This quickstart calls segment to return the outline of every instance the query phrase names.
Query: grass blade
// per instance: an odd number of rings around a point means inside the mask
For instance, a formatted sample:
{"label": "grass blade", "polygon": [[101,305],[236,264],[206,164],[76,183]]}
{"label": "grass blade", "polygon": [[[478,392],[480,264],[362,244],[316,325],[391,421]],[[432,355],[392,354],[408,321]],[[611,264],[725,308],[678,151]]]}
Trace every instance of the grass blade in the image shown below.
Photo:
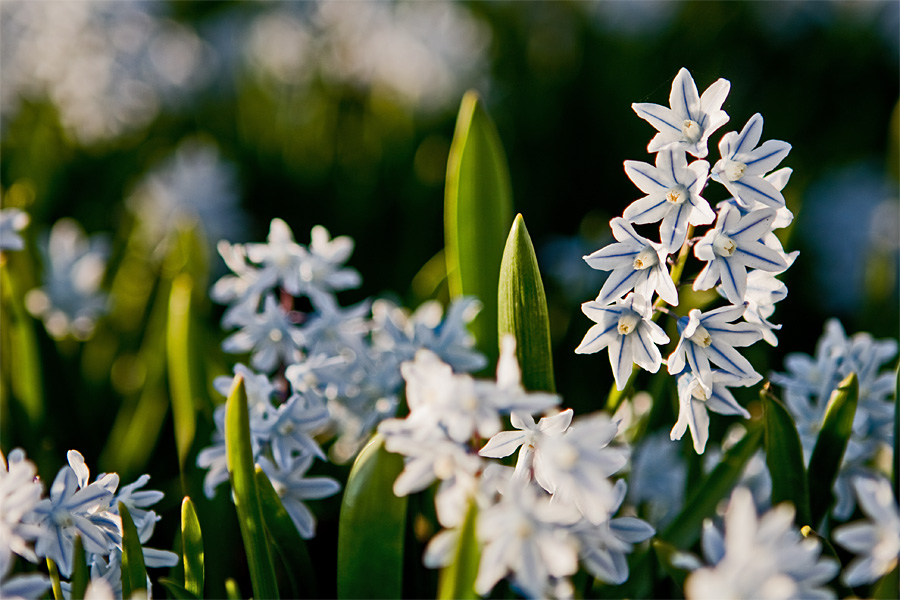
{"label": "grass blade", "polygon": [[248,403],[243,377],[236,375],[226,405],[225,438],[227,461],[235,505],[249,568],[254,597],[261,599],[278,597],[276,578],[265,532],[264,523],[256,483],[249,424]]}
{"label": "grass blade", "polygon": [[195,596],[199,597],[203,595],[205,573],[204,568],[204,551],[201,528],[194,505],[189,496],[185,496],[182,505],[182,540],[184,571],[184,589]]}
{"label": "grass blade", "polygon": [[680,549],[687,549],[699,538],[703,520],[713,515],[717,504],[728,494],[740,478],[746,464],[759,447],[763,433],[761,427],[753,427],[733,446],[724,454],[720,462],[703,482],[687,499],[681,512],[672,520],[670,525],[657,537]]}
{"label": "grass blade", "polygon": [[393,483],[404,467],[401,455],[385,451],[383,437],[376,435],[359,454],[351,470],[344,493],[339,522],[337,598],[399,598],[402,592],[404,543],[407,505],[407,498],[394,496]]}
{"label": "grass blade", "polygon": [[476,536],[477,514],[477,503],[471,498],[459,535],[459,539],[453,562],[441,570],[437,597],[441,600],[466,599],[474,599],[479,597],[474,588],[478,573],[480,558],[480,549]]}
{"label": "grass blade", "polygon": [[118,508],[122,523],[122,543],[121,576],[123,598],[130,598],[136,593],[146,597],[147,585],[147,577],[142,548],[137,529],[125,504],[120,502]]}
{"label": "grass blade", "polygon": [[512,193],[506,157],[495,126],[485,110],[477,92],[469,91],[463,97],[449,154],[445,193],[445,242],[450,296],[471,295],[478,297],[484,307],[471,325],[480,350],[490,359],[497,357],[497,286],[505,238],[512,219]]}
{"label": "grass blade", "polygon": [[193,281],[189,274],[181,273],[172,282],[169,299],[166,339],[168,378],[171,396],[174,430],[180,469],[183,474],[190,447],[193,442],[196,429],[192,372],[194,365],[193,355],[190,350],[191,297],[193,286]]}
{"label": "grass blade", "polygon": [[812,525],[810,518],[810,496],[802,448],[799,435],[792,417],[785,407],[771,392],[767,384],[760,393],[764,411],[766,461],[772,481],[772,489],[771,500],[773,505],[787,501],[794,505],[796,512],[795,518],[798,526]]}
{"label": "grass blade", "polygon": [[[37,339],[34,330],[34,322],[26,313],[8,265],[5,259],[0,262],[0,314],[2,318],[0,329],[4,337],[3,344],[4,358],[3,371],[9,379],[12,395],[21,406],[31,428],[37,431],[44,418],[44,396],[42,372]],[[7,357],[15,357],[14,365]]]}
{"label": "grass blade", "polygon": [[261,467],[257,466],[255,472],[256,481],[267,531],[271,540],[285,563],[287,575],[293,587],[293,597],[302,597],[300,593],[305,591],[304,597],[318,598],[315,574],[306,546],[293,521],[287,512],[271,482]]}
{"label": "grass blade", "polygon": [[521,213],[515,219],[506,242],[501,264],[498,294],[498,324],[500,338],[509,333],[515,336],[517,358],[522,371],[522,383],[527,390],[555,392],[548,309],[543,285],[533,245]]}
{"label": "grass blade", "polygon": [[851,433],[857,406],[859,391],[858,379],[855,373],[851,373],[839,385],[832,394],[827,405],[824,420],[809,462],[808,473],[808,483],[810,507],[811,525],[818,526],[829,510],[833,502],[833,488]]}

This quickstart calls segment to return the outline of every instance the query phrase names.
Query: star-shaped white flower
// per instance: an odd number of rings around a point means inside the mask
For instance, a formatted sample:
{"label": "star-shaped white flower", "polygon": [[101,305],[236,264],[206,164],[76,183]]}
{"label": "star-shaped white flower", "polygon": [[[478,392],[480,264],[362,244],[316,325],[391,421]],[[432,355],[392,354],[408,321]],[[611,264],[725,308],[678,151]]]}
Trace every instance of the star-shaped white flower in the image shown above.
{"label": "star-shaped white flower", "polygon": [[873,582],[894,569],[900,559],[900,510],[892,492],[890,484],[886,479],[857,478],[853,482],[860,506],[869,520],[844,525],[836,529],[833,535],[835,542],[859,556],[847,567],[842,576],[843,581],[851,587]]}
{"label": "star-shaped white flower", "polygon": [[708,263],[694,281],[693,290],[708,290],[720,282],[726,298],[734,304],[740,304],[745,301],[748,267],[773,272],[784,271],[788,266],[783,254],[765,245],[761,240],[769,232],[776,215],[773,209],[756,210],[742,217],[739,210],[731,204],[724,204],[715,226],[695,245],[694,252],[697,258]]}
{"label": "star-shaped white flower", "polygon": [[708,154],[707,143],[710,135],[729,120],[729,116],[721,108],[730,89],[730,82],[721,78],[707,88],[701,97],[690,73],[686,68],[681,68],[675,78],[670,93],[670,108],[650,103],[635,103],[631,106],[638,116],[650,123],[659,132],[648,145],[648,152],[654,153],[666,149],[680,150],[689,153],[698,158],[703,158]]}
{"label": "star-shaped white flower", "polygon": [[582,303],[582,311],[597,324],[591,327],[575,352],[581,354],[594,353],[608,347],[610,361],[618,390],[623,390],[632,371],[632,362],[652,373],[657,372],[662,362],[661,355],[657,345],[669,343],[669,338],[661,328],[650,320],[650,304],[644,297],[635,293],[631,293],[623,299],[618,299],[614,305],[606,305],[593,301]]}
{"label": "star-shaped white flower", "polygon": [[706,225],[716,218],[707,201],[700,195],[708,179],[709,163],[700,159],[688,165],[684,152],[664,150],[657,154],[655,166],[639,161],[625,161],[624,166],[627,175],[646,196],[633,202],[625,209],[623,216],[628,222],[640,224],[653,223],[661,221],[660,230],[661,243],[667,254],[675,253],[685,241],[688,225]]}
{"label": "star-shaped white flower", "polygon": [[732,195],[746,207],[756,203],[761,203],[773,208],[780,208],[786,204],[780,189],[763,177],[777,166],[791,150],[791,146],[786,142],[775,140],[768,140],[757,148],[763,130],[763,118],[758,112],[749,120],[740,133],[730,132],[724,135],[719,143],[719,147],[722,158],[716,163],[711,172],[712,178],[725,186]]}
{"label": "star-shaped white flower", "polygon": [[753,385],[759,379],[748,379],[715,369],[712,373],[712,392],[706,392],[699,379],[693,373],[685,373],[678,378],[679,412],[678,419],[670,433],[670,440],[680,440],[689,427],[695,452],[703,455],[708,438],[709,417],[707,410],[725,415],[739,415],[746,419],[750,417],[749,412],[738,404],[728,387]]}
{"label": "star-shaped white flower", "polygon": [[530,479],[536,455],[540,452],[541,441],[547,437],[559,437],[568,429],[574,414],[572,409],[567,409],[555,415],[541,418],[536,425],[534,419],[526,413],[515,411],[511,413],[510,417],[512,426],[518,431],[502,431],[493,436],[479,452],[481,456],[491,458],[502,458],[510,455],[521,447],[518,457],[515,472],[516,477]]}
{"label": "star-shaped white flower", "polygon": [[676,288],[666,265],[667,254],[662,245],[651,241],[637,234],[631,224],[624,218],[616,217],[610,223],[613,235],[618,242],[609,245],[583,258],[593,269],[612,271],[600,291],[596,301],[604,305],[614,301],[632,290],[649,299],[655,291],[666,303],[674,306],[678,304],[678,297]]}
{"label": "star-shaped white flower", "polygon": [[743,378],[758,381],[762,378],[754,369],[750,362],[737,351],[734,347],[746,347],[761,339],[762,335],[758,327],[747,323],[731,323],[742,315],[745,309],[744,305],[730,305],[704,313],[697,309],[692,309],[687,317],[681,317],[678,324],[681,334],[678,344],[668,359],[668,372],[673,375],[681,373],[686,366],[685,357],[691,369],[708,393],[712,393],[713,377],[710,362],[716,364],[723,370]]}

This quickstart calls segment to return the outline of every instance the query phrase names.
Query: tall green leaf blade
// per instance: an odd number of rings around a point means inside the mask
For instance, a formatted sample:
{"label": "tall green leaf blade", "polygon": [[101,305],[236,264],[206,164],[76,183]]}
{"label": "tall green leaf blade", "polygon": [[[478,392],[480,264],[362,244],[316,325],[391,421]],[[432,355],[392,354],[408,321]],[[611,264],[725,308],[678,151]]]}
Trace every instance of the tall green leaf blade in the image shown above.
{"label": "tall green leaf blade", "polygon": [[190,347],[191,298],[193,287],[193,281],[189,274],[182,273],[173,280],[170,290],[166,339],[168,378],[170,388],[176,444],[180,467],[183,473],[196,428],[194,401],[194,394],[191,371],[194,362]]}
{"label": "tall green leaf blade", "polygon": [[658,537],[679,549],[689,548],[699,537],[703,520],[714,514],[716,506],[731,490],[739,480],[747,463],[759,447],[763,433],[761,427],[753,427],[733,446],[724,454],[720,462],[703,482],[687,499],[681,512],[672,520],[670,524]]}
{"label": "tall green leaf blade", "polygon": [[283,505],[277,492],[261,467],[257,466],[255,473],[261,504],[267,530],[272,541],[285,563],[287,574],[293,585],[293,597],[301,597],[301,592],[306,592],[302,596],[314,598],[318,596],[314,570],[307,550],[306,543],[300,535],[293,521]]}
{"label": "tall green leaf blade", "polygon": [[198,597],[203,595],[205,571],[204,562],[204,549],[201,529],[198,517],[193,503],[189,497],[185,496],[182,503],[182,541],[184,572],[184,588],[192,594]]}
{"label": "tall green leaf blade", "polygon": [[480,597],[475,591],[475,582],[477,578],[480,559],[480,549],[476,536],[477,516],[478,512],[477,505],[474,499],[470,499],[465,518],[460,528],[458,540],[453,562],[441,570],[437,597],[441,600],[466,599],[474,599]]}
{"label": "tall green leaf blade", "polygon": [[517,358],[522,371],[522,383],[527,390],[553,392],[555,388],[552,358],[549,317],[546,298],[534,248],[522,215],[518,214],[515,218],[504,249],[501,266],[498,293],[498,325],[500,338],[509,333],[515,337]]}
{"label": "tall green leaf blade", "polygon": [[3,351],[10,357],[16,357],[14,362],[7,363],[4,359],[3,370],[9,379],[12,394],[21,406],[30,426],[36,430],[44,419],[44,396],[42,370],[37,340],[34,330],[34,322],[26,313],[8,265],[3,262],[0,266],[0,311],[2,311],[2,324],[0,330],[4,338]]}
{"label": "tall green leaf blade", "polygon": [[809,507],[809,490],[801,442],[794,420],[781,402],[773,396],[766,385],[760,393],[764,411],[766,463],[772,480],[772,489],[771,500],[773,505],[788,501],[796,508],[796,521],[799,526],[816,524],[811,523]]}
{"label": "tall green leaf blade", "polygon": [[74,542],[73,570],[70,582],[70,597],[75,598],[83,598],[89,582],[90,578],[83,542],[80,535],[76,535]]}
{"label": "tall green leaf blade", "polygon": [[130,598],[136,593],[146,596],[147,575],[144,562],[143,551],[136,527],[125,504],[120,502],[118,508],[122,523],[122,542],[121,577],[123,598]]}
{"label": "tall green leaf blade", "polygon": [[392,485],[403,468],[403,458],[398,454],[389,453],[384,447],[384,438],[377,434],[359,454],[351,470],[344,493],[339,522],[338,549],[337,594],[339,598],[399,598],[402,592],[404,543],[407,503],[407,498],[395,496]]}
{"label": "tall green leaf blade", "polygon": [[490,358],[497,356],[497,285],[505,238],[512,219],[512,193],[506,157],[496,127],[488,115],[478,94],[470,90],[463,97],[449,154],[445,192],[445,239],[447,266],[451,298],[466,294],[477,296],[483,304],[482,311],[471,325],[480,350]]}
{"label": "tall green leaf blade", "polygon": [[839,385],[832,394],[827,405],[824,420],[811,456],[808,469],[808,480],[811,526],[818,526],[829,510],[833,502],[833,488],[852,430],[853,423],[856,412],[859,393],[858,379],[856,373],[851,373]]}
{"label": "tall green leaf blade", "polygon": [[278,593],[275,573],[269,550],[255,477],[255,473],[250,433],[247,395],[242,375],[236,375],[226,405],[225,434],[227,463],[238,520],[245,548],[254,596],[258,598],[278,598]]}

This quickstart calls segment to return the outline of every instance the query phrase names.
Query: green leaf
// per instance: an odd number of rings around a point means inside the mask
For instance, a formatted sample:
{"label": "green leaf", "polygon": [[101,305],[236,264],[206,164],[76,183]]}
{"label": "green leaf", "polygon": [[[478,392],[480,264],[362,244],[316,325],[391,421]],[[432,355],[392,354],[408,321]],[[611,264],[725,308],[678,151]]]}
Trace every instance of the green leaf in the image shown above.
{"label": "green leaf", "polygon": [[225,582],[226,597],[230,600],[241,600],[242,596],[240,590],[236,581],[232,578],[227,578]]}
{"label": "green leaf", "polygon": [[516,353],[522,372],[522,383],[527,390],[555,392],[548,309],[536,255],[522,215],[517,214],[506,242],[501,264],[498,294],[498,325],[500,338],[510,333],[516,338]]}
{"label": "green leaf", "polygon": [[261,599],[278,597],[276,578],[265,532],[263,517],[256,484],[249,423],[248,400],[242,375],[236,375],[226,404],[225,437],[227,462],[238,520],[246,553],[254,596]]}
{"label": "green leaf", "polygon": [[480,549],[476,536],[477,514],[477,504],[474,499],[470,499],[469,506],[459,532],[459,538],[453,561],[446,567],[441,570],[438,589],[438,598],[442,600],[465,599],[474,599],[480,597],[475,591],[475,582],[477,578],[480,559]]}
{"label": "green leaf", "polygon": [[796,508],[796,521],[799,526],[810,525],[809,490],[801,442],[794,420],[784,406],[770,391],[767,384],[760,392],[764,412],[766,461],[772,481],[772,489],[771,500],[773,505],[788,501]]}
{"label": "green leaf", "polygon": [[894,567],[892,571],[873,584],[872,598],[879,600],[895,600],[898,596],[897,590],[900,585],[900,563]]}
{"label": "green leaf", "polygon": [[[21,296],[17,293],[16,284],[6,262],[0,263],[0,304],[2,319],[0,330],[4,338],[3,349],[5,356],[3,371],[9,379],[12,394],[21,406],[30,426],[37,430],[44,418],[44,402],[43,379],[37,339],[34,330],[34,321],[27,315],[21,302]],[[14,364],[6,362],[8,357],[15,357]]]}
{"label": "green leaf", "polygon": [[165,578],[159,578],[158,581],[175,600],[190,600],[197,599],[201,597],[193,593],[173,580]]}
{"label": "green leaf", "polygon": [[680,550],[670,544],[658,539],[654,539],[651,544],[658,561],[666,573],[679,587],[683,589],[685,580],[691,571],[687,562],[692,560],[699,563],[699,559],[693,555]]}
{"label": "green leaf", "polygon": [[445,192],[445,246],[451,298],[463,295],[478,296],[484,307],[471,325],[480,350],[490,358],[497,357],[497,285],[505,238],[512,219],[512,193],[506,157],[495,126],[485,110],[478,94],[470,90],[463,97],[449,154]]}
{"label": "green leaf", "polygon": [[307,550],[306,543],[300,535],[293,521],[287,512],[271,482],[261,467],[256,466],[255,475],[267,531],[272,542],[284,561],[287,573],[293,588],[293,597],[301,597],[301,592],[306,592],[304,596],[314,598],[319,596],[316,587],[314,570]]}
{"label": "green leaf", "polygon": [[87,563],[83,542],[80,535],[76,535],[74,541],[73,573],[72,571],[70,598],[83,598],[90,579],[90,575]]}
{"label": "green leaf", "polygon": [[181,515],[183,557],[184,569],[184,588],[193,595],[199,597],[203,595],[204,583],[204,551],[201,528],[194,505],[189,496],[184,496]]}
{"label": "green leaf", "polygon": [[55,600],[64,600],[58,568],[55,562],[51,558],[47,558],[46,562],[48,569],[49,577],[51,581],[52,592]]}
{"label": "green leaf", "polygon": [[118,502],[118,508],[122,523],[122,543],[121,576],[123,598],[131,598],[134,593],[146,595],[147,575],[144,562],[143,551],[137,530],[128,510],[124,503]]}
{"label": "green leaf", "polygon": [[180,469],[184,471],[188,454],[194,439],[196,427],[192,375],[194,364],[193,354],[190,350],[191,298],[193,286],[193,281],[189,274],[181,273],[172,282],[169,299],[166,342],[168,375],[172,406],[175,437]]}
{"label": "green leaf", "polygon": [[741,439],[724,454],[720,462],[703,482],[687,499],[682,510],[658,537],[677,548],[684,549],[689,547],[699,538],[703,520],[713,515],[717,504],[729,493],[740,478],[746,464],[759,447],[762,436],[762,427],[752,427]]}
{"label": "green leaf", "polygon": [[833,392],[827,405],[823,424],[818,436],[809,462],[808,479],[811,525],[818,526],[829,510],[833,502],[833,488],[851,433],[857,406],[859,391],[858,379],[856,373],[850,373]]}
{"label": "green leaf", "polygon": [[340,515],[338,538],[337,591],[338,598],[399,598],[402,592],[404,543],[407,505],[407,498],[395,496],[392,485],[403,468],[403,458],[398,454],[389,453],[384,447],[384,438],[377,434],[362,450],[353,465],[345,489]]}

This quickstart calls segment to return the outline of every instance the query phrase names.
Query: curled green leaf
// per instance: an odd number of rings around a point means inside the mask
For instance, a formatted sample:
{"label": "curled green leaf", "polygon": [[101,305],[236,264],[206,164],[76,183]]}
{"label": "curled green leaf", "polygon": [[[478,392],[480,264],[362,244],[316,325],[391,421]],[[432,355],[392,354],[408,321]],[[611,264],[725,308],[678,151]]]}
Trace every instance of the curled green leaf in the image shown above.
{"label": "curled green leaf", "polygon": [[70,596],[73,598],[83,598],[85,594],[90,578],[83,542],[80,535],[76,535],[74,542],[74,552],[72,576],[70,582]]}
{"label": "curled green leaf", "polygon": [[453,560],[449,565],[441,570],[439,579],[438,598],[442,600],[465,599],[474,599],[480,597],[475,591],[475,582],[477,578],[481,553],[476,534],[477,516],[478,512],[477,505],[474,499],[470,499],[465,518],[459,530],[459,537]]}
{"label": "curled green leaf", "polygon": [[185,496],[182,503],[182,540],[184,571],[184,588],[193,595],[199,597],[203,595],[204,583],[204,551],[201,528],[194,505],[189,497]]}
{"label": "curled green leaf", "polygon": [[498,294],[499,335],[512,334],[516,340],[516,353],[522,372],[522,383],[527,390],[555,392],[549,318],[546,298],[534,248],[521,213],[515,218],[507,239],[502,258]]}
{"label": "curled green leaf", "polygon": [[340,516],[338,538],[338,567],[337,594],[339,598],[399,598],[402,592],[404,543],[407,505],[407,498],[395,496],[392,485],[403,468],[402,456],[385,451],[383,437],[377,434],[362,450],[354,463],[345,488]]}
{"label": "curled green leaf", "polygon": [[817,527],[828,512],[834,500],[832,491],[851,434],[858,401],[858,379],[855,373],[851,373],[839,385],[832,394],[827,405],[822,427],[817,438],[809,463],[808,474],[808,487],[809,491],[811,524]]}
{"label": "curled green leaf", "polygon": [[771,500],[773,505],[788,501],[796,508],[796,521],[799,526],[811,524],[810,515],[810,496],[801,442],[794,420],[781,402],[771,392],[767,384],[760,392],[765,417],[765,439],[766,461],[772,481],[772,489]]}
{"label": "curled green leaf", "polygon": [[181,273],[172,282],[169,299],[166,344],[169,388],[170,387],[175,436],[180,468],[184,470],[189,450],[194,439],[196,425],[193,396],[194,394],[191,371],[194,361],[190,348],[191,298],[194,280],[186,273]]}
{"label": "curled green leaf", "polygon": [[236,375],[226,404],[225,435],[227,464],[233,492],[233,496],[249,568],[255,598],[278,598],[278,593],[275,573],[268,545],[256,482],[249,424],[248,400],[242,375]]}
{"label": "curled green leaf", "polygon": [[496,127],[488,115],[478,94],[470,90],[463,97],[449,154],[445,192],[445,249],[451,298],[469,294],[478,297],[484,307],[471,325],[480,350],[490,358],[497,356],[497,285],[505,239],[512,219],[512,193],[506,157]]}
{"label": "curled green leaf", "polygon": [[141,543],[136,527],[125,504],[119,502],[118,508],[122,523],[122,547],[121,570],[122,592],[124,598],[132,598],[135,594],[146,596],[147,576]]}

